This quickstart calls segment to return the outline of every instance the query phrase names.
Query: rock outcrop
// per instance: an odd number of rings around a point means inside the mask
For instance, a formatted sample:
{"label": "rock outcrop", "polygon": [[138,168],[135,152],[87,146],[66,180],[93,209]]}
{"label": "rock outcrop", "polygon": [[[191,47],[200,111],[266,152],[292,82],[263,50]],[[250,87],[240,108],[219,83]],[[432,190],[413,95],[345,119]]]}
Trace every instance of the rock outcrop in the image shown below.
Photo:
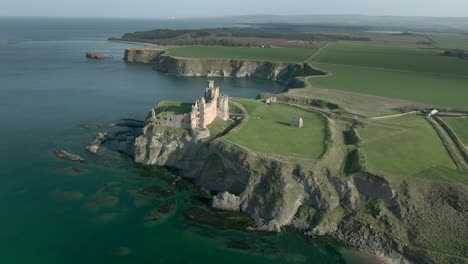
{"label": "rock outcrop", "polygon": [[85,149],[89,152],[95,154],[97,154],[102,144],[110,138],[110,135],[107,133],[98,133],[92,141],[87,145]]}
{"label": "rock outcrop", "polygon": [[85,161],[85,159],[78,155],[74,154],[71,153],[67,151],[62,149],[57,149],[59,150],[55,150],[54,153],[57,158],[59,158],[67,160],[79,162],[84,163]]}
{"label": "rock outcrop", "polygon": [[94,52],[92,52],[88,51],[87,53],[86,51],[86,58],[91,59],[106,59],[110,58],[110,56],[106,56],[106,55]]}

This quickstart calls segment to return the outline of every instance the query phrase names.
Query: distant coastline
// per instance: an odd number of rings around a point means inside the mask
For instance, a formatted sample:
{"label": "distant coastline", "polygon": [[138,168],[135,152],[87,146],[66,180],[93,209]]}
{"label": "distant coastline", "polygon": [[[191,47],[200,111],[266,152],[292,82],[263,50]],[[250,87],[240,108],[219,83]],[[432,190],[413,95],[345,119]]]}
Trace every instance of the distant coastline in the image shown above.
{"label": "distant coastline", "polygon": [[157,47],[165,47],[163,46],[151,43],[146,42],[130,41],[121,40],[117,39],[109,38],[108,41],[120,43],[135,44],[150,46]]}

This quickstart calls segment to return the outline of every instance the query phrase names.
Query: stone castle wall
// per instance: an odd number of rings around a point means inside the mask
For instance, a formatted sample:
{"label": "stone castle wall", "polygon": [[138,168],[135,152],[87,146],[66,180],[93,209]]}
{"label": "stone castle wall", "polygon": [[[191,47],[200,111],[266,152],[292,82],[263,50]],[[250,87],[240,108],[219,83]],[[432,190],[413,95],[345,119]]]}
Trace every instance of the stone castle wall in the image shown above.
{"label": "stone castle wall", "polygon": [[[217,116],[217,100],[211,100],[210,102],[206,103],[204,107],[202,108],[200,108],[200,115],[204,117],[202,118],[201,119],[201,127],[206,128],[206,126],[212,123]],[[214,98],[212,99],[218,99],[216,98],[218,97]]]}
{"label": "stone castle wall", "polygon": [[151,119],[152,122],[158,125],[162,125],[163,126],[179,128],[190,129],[191,127],[190,113],[186,113],[188,114],[181,114],[177,115],[173,114],[167,114],[165,118],[161,116],[159,116],[153,115]]}

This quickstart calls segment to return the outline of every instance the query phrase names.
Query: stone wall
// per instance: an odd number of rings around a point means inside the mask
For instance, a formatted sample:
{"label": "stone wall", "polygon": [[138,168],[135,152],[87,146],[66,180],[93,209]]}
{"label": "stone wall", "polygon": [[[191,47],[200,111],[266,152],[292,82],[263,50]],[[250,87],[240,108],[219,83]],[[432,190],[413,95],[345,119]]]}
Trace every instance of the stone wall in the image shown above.
{"label": "stone wall", "polygon": [[155,124],[169,127],[180,128],[190,129],[191,128],[190,115],[189,113],[185,114],[181,114],[177,115],[171,114],[167,114],[165,118],[161,116],[159,116],[153,117],[151,121]]}

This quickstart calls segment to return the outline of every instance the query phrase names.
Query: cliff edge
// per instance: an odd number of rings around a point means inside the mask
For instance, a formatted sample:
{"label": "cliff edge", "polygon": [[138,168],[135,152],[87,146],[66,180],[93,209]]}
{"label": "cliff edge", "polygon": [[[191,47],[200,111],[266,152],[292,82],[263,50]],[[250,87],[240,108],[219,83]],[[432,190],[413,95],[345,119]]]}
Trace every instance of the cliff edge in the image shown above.
{"label": "cliff edge", "polygon": [[155,70],[172,75],[183,76],[231,77],[242,78],[248,77],[260,79],[277,81],[291,87],[304,87],[305,83],[299,77],[314,75],[324,75],[325,73],[315,69],[306,63],[289,63],[248,60],[226,59],[192,58],[182,58],[165,55],[163,50],[155,48],[134,48],[126,50],[124,60],[130,63],[144,63],[152,65]]}

